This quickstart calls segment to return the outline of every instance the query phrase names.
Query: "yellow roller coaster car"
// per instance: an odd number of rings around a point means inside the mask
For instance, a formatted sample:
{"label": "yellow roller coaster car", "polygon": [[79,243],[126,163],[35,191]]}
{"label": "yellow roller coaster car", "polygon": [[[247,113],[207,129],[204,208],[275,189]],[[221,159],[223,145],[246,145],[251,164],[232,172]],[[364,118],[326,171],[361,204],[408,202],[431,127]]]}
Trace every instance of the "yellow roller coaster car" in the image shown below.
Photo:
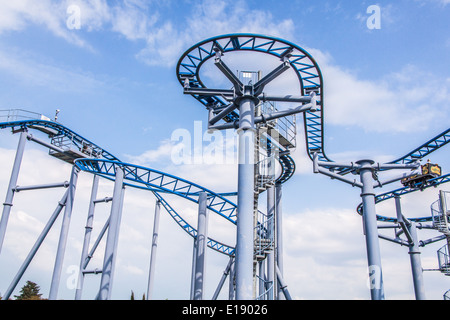
{"label": "yellow roller coaster car", "polygon": [[412,187],[410,188],[425,186],[427,181],[434,178],[440,177],[442,173],[441,167],[437,164],[433,164],[429,162],[426,164],[421,166],[421,174],[419,174],[406,178],[402,179],[402,184],[406,187]]}

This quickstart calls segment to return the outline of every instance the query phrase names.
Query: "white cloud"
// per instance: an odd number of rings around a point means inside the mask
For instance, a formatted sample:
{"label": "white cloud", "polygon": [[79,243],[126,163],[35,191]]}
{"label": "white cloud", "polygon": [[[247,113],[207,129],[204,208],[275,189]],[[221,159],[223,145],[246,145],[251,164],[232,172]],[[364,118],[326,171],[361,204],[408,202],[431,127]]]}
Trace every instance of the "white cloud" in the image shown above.
{"label": "white cloud", "polygon": [[186,48],[198,41],[217,35],[240,32],[262,33],[274,36],[283,36],[288,37],[293,35],[294,24],[290,18],[277,23],[269,12],[250,8],[242,1],[219,0],[219,1],[204,0],[195,4],[191,17],[184,21],[167,21],[161,26],[149,31],[149,35],[147,38],[147,46],[137,56],[150,65],[162,65],[173,66]]}
{"label": "white cloud", "polygon": [[[428,129],[430,124],[440,123],[444,124],[442,119],[448,118],[450,108],[443,108],[450,99],[450,81],[437,78],[437,77],[412,65],[407,65],[399,70],[394,70],[383,78],[375,80],[362,79],[350,71],[344,69],[333,63],[330,57],[315,49],[309,50],[318,62],[323,74],[324,80],[325,121],[330,124],[344,126],[357,126],[368,132],[410,132],[419,130],[424,131]],[[416,79],[423,79],[421,82]]]}
{"label": "white cloud", "polygon": [[54,2],[50,0],[35,1],[29,0],[19,0],[15,1],[4,1],[0,2],[0,33],[8,31],[17,31],[22,30],[29,26],[36,25],[45,27],[57,36],[63,38],[68,41],[79,46],[84,46],[89,47],[84,41],[66,27],[66,21],[67,17],[66,12],[67,6],[65,6],[59,2]]}
{"label": "white cloud", "polygon": [[0,50],[0,70],[13,76],[12,77],[25,85],[28,85],[40,87],[51,88],[56,91],[65,92],[71,91],[76,92],[84,92],[92,90],[94,88],[98,88],[104,85],[104,80],[87,72],[64,66],[56,66],[47,62],[41,62],[40,59],[17,49],[8,48],[8,50]]}

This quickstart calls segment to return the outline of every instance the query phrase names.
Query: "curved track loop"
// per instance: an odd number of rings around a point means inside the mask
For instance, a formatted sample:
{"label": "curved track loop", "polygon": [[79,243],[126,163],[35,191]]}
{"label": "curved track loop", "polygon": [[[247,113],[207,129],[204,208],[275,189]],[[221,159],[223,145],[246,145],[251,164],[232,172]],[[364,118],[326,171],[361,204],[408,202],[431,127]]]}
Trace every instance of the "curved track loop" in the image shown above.
{"label": "curved track loop", "polygon": [[[308,155],[312,161],[314,153],[317,153],[320,161],[329,163],[327,167],[342,175],[350,173],[349,169],[333,167],[333,161],[326,156],[324,145],[324,105],[323,78],[319,66],[311,55],[304,49],[288,41],[263,35],[247,34],[228,34],[204,40],[187,50],[180,59],[177,66],[177,77],[182,86],[188,80],[191,88],[206,88],[200,77],[199,71],[202,65],[211,58],[215,57],[217,48],[224,53],[242,51],[250,51],[268,54],[280,59],[284,57],[288,59],[291,67],[295,72],[300,82],[300,95],[306,96],[314,91],[318,97],[318,103],[321,107],[317,110],[305,112],[303,116],[307,151]],[[410,163],[427,156],[450,142],[450,128],[409,153],[388,163]],[[291,178],[295,170],[295,162],[288,154],[279,158],[282,169],[282,173],[276,182],[283,183]],[[196,94],[192,96],[207,107],[211,105],[226,106],[227,102],[220,96],[207,97]],[[240,118],[236,110],[223,119],[227,122],[235,122]],[[448,175],[430,181],[435,186],[449,181]],[[389,217],[377,216],[382,221],[392,221]],[[377,202],[384,200],[384,195],[379,195]],[[409,193],[419,189],[415,188],[403,193]],[[358,212],[361,213],[362,208],[358,206]],[[397,192],[393,191],[387,194]]]}
{"label": "curved track loop", "polygon": [[[216,55],[215,49],[219,48],[224,53],[240,51],[250,51],[268,54],[280,59],[284,56],[289,56],[288,61],[299,79],[301,95],[306,96],[313,92],[322,100],[322,75],[318,65],[308,52],[294,44],[277,38],[251,34],[230,34],[205,40],[187,50],[180,59],[177,66],[177,76],[180,84],[184,85],[185,79],[189,79],[191,88],[206,88],[201,79],[199,72],[202,65]],[[325,154],[323,146],[323,113],[321,107],[316,112],[308,111],[304,115],[307,149],[311,160],[315,151],[319,153],[320,161],[330,161]],[[282,167],[282,174],[277,178],[277,183],[283,183],[291,178],[295,170],[295,163],[290,155],[282,155],[279,160]],[[199,95],[192,96],[205,106],[215,105],[220,106],[228,105],[221,96],[206,97]],[[240,118],[236,110],[223,119],[227,122],[234,122]]]}

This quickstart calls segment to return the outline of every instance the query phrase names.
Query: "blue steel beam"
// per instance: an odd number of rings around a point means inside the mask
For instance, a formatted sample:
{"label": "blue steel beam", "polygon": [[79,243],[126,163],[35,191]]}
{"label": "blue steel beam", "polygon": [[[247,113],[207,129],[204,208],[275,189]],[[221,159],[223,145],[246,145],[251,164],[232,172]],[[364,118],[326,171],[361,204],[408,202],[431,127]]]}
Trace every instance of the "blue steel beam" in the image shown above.
{"label": "blue steel beam", "polygon": [[[198,204],[198,196],[200,192],[206,192],[208,195],[207,208],[218,214],[235,225],[236,223],[236,213],[237,209],[236,205],[224,197],[198,185],[171,175],[155,170],[122,162],[94,159],[79,159],[75,161],[75,165],[83,171],[102,176],[113,181],[116,173],[115,164],[124,169],[124,181],[125,185],[141,189],[152,191],[161,202],[169,214],[183,230],[193,237],[197,236],[197,230],[181,217],[162,195],[167,193],[176,195],[189,200]],[[221,242],[208,238],[207,244],[211,249],[230,256],[234,254],[235,248]]]}
{"label": "blue steel beam", "polygon": [[[194,238],[197,236],[197,230],[184,219],[169,203],[163,196],[163,194],[171,194],[171,192],[166,190],[162,190],[158,188],[152,187],[144,183],[140,184],[130,184],[125,180],[123,185],[144,190],[152,192],[155,196],[161,203],[164,207],[167,212],[172,218],[179,226],[183,230],[187,233]],[[231,246],[210,238],[208,238],[207,246],[220,253],[231,256],[235,254],[235,247]],[[108,180],[113,181],[116,179],[113,175],[96,174],[99,176]],[[228,193],[226,194],[218,194],[221,196],[235,196],[235,193]],[[198,193],[192,193],[188,195],[193,197],[198,196]]]}
{"label": "blue steel beam", "polygon": [[404,156],[389,163],[412,163],[418,159],[422,159],[450,142],[450,128],[445,131],[427,142],[422,145]]}
{"label": "blue steel beam", "polygon": [[236,222],[236,205],[232,202],[224,197],[210,190],[199,185],[169,174],[156,170],[135,165],[122,162],[98,159],[79,159],[75,161],[75,165],[84,171],[105,176],[115,177],[115,164],[123,167],[125,171],[124,179],[130,186],[143,185],[152,189],[160,190],[164,192],[173,194],[197,203],[198,199],[197,197],[200,192],[206,192],[208,195],[208,208],[223,217],[227,220],[235,224]]}

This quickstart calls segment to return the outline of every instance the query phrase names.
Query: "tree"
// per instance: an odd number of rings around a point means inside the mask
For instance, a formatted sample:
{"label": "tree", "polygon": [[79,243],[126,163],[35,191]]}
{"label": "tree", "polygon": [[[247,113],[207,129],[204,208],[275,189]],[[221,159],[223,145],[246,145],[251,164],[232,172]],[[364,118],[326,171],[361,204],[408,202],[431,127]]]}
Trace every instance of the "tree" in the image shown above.
{"label": "tree", "polygon": [[20,295],[16,296],[13,296],[18,300],[42,300],[41,296],[43,295],[38,292],[40,291],[40,287],[35,283],[31,281],[27,281],[25,285],[21,288]]}
{"label": "tree", "polygon": [[[135,300],[134,292],[135,291],[131,290],[131,295],[130,300]],[[145,295],[145,294],[144,292],[142,299],[142,300],[146,300]]]}

